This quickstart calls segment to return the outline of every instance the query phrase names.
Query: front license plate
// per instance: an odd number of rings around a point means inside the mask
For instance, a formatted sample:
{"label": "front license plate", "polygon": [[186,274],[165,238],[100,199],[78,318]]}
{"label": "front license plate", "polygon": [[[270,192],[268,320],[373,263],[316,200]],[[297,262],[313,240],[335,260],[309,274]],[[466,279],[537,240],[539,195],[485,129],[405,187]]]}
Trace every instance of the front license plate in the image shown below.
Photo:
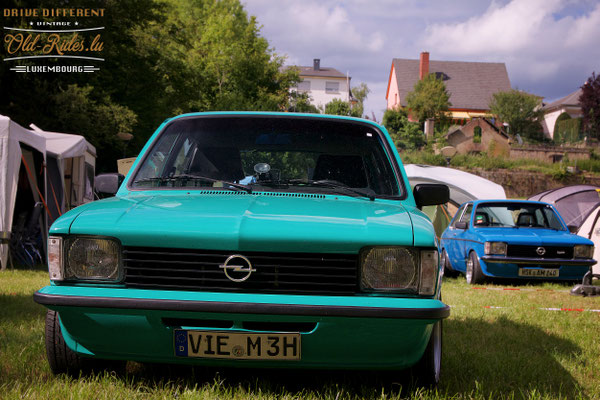
{"label": "front license plate", "polygon": [[283,333],[253,334],[238,332],[204,331],[187,330],[174,330],[175,356],[187,357],[230,359],[273,360],[301,360],[301,338],[299,333]]}
{"label": "front license plate", "polygon": [[559,277],[559,269],[541,269],[523,268],[519,268],[518,275],[524,277]]}

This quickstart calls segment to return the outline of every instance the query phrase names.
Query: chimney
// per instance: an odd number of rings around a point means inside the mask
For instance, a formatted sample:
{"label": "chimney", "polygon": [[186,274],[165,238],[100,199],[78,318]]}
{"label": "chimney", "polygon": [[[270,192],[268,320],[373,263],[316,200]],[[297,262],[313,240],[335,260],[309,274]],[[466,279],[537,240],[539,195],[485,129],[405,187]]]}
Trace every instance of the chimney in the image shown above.
{"label": "chimney", "polygon": [[421,52],[420,56],[419,71],[419,79],[421,80],[426,76],[429,74],[429,53],[427,52]]}
{"label": "chimney", "polygon": [[320,69],[320,59],[314,59],[313,62],[313,67],[314,71],[319,71]]}

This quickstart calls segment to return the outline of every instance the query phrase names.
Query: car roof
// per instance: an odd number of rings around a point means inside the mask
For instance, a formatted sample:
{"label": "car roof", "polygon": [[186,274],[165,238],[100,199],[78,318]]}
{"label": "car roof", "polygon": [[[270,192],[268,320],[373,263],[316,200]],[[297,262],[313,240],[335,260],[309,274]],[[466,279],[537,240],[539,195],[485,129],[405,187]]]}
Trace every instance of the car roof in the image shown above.
{"label": "car roof", "polygon": [[511,199],[496,199],[498,200],[490,199],[486,199],[484,200],[476,200],[472,201],[473,205],[476,206],[481,204],[490,203],[496,203],[519,204],[532,204],[545,205],[550,206],[550,204],[545,202],[527,200]]}

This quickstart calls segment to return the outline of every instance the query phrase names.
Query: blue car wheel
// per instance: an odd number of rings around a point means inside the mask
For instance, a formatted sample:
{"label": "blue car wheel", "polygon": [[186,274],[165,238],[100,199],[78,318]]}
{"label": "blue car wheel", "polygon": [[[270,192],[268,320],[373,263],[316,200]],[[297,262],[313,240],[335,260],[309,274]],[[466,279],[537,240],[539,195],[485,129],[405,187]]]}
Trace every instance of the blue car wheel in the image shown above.
{"label": "blue car wheel", "polygon": [[472,284],[478,284],[483,282],[484,278],[476,253],[473,251],[471,251],[468,259],[466,265],[466,277],[467,283]]}

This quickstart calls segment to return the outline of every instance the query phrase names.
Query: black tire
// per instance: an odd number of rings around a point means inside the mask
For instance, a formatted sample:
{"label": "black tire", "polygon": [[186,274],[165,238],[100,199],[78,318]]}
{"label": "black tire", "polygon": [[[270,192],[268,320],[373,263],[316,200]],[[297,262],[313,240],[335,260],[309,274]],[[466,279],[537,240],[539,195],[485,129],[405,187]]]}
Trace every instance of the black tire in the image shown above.
{"label": "black tire", "polygon": [[447,277],[454,277],[458,276],[458,272],[453,269],[450,261],[448,257],[447,253],[445,249],[443,249],[441,259],[440,261],[443,266],[443,275]]}
{"label": "black tire", "polygon": [[466,277],[467,283],[472,284],[479,284],[483,282],[485,277],[481,269],[476,253],[472,250],[469,254],[469,259],[467,260],[466,271]]}
{"label": "black tire", "polygon": [[426,349],[421,359],[413,369],[415,371],[417,383],[421,386],[430,387],[436,386],[440,381],[442,358],[442,346],[443,342],[442,337],[442,322],[441,320],[434,324],[432,332]]}
{"label": "black tire", "polygon": [[46,315],[45,334],[45,343],[47,356],[51,371],[55,374],[68,373],[76,376],[82,369],[82,359],[66,345],[61,331],[58,313],[52,310],[48,310]]}

